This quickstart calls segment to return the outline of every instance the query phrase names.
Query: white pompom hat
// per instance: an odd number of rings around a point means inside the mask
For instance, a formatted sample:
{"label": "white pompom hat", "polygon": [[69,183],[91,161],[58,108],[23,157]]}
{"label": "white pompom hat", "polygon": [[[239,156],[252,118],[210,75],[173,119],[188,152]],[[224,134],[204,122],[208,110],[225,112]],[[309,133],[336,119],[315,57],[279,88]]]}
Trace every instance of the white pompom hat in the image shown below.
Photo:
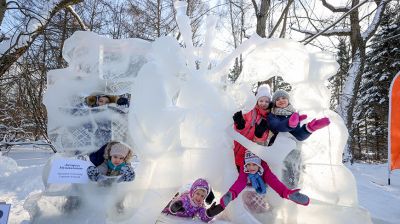
{"label": "white pompom hat", "polygon": [[263,97],[267,97],[271,102],[272,97],[270,89],[270,86],[267,84],[263,84],[258,87],[256,95],[256,99],[259,100],[259,98]]}

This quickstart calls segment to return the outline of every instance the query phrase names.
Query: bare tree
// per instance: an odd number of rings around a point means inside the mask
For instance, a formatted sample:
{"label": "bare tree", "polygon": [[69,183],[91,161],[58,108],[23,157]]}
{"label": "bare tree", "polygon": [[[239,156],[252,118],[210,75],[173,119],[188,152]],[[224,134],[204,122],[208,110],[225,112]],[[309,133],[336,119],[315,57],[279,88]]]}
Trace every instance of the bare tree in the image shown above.
{"label": "bare tree", "polygon": [[[348,146],[352,145],[355,139],[354,139],[352,123],[354,114],[354,106],[358,96],[362,75],[364,71],[366,56],[366,44],[374,34],[378,28],[385,8],[389,0],[375,0],[376,9],[367,15],[360,18],[360,7],[369,1],[352,0],[350,6],[344,7],[337,7],[324,0],[321,0],[323,6],[330,10],[333,14],[338,13],[344,13],[341,17],[329,25],[325,24],[325,29],[319,28],[313,24],[314,31],[307,31],[299,27],[294,29],[309,35],[304,41],[308,44],[318,36],[347,36],[350,38],[351,54],[351,64],[347,74],[344,88],[339,101],[339,112],[344,119],[349,130],[350,137]],[[343,27],[336,27],[334,26],[344,19],[350,22],[346,23],[342,23]],[[365,20],[373,15],[372,19],[367,25],[361,24],[366,22]],[[308,21],[312,22],[311,18],[307,16]],[[365,26],[365,30],[361,28]]]}

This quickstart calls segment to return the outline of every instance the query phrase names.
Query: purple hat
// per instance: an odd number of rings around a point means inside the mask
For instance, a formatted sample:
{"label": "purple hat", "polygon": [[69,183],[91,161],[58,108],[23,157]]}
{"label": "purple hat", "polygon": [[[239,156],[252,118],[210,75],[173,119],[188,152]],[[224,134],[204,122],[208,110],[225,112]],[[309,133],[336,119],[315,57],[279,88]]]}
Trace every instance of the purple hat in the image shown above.
{"label": "purple hat", "polygon": [[194,197],[193,196],[196,190],[201,189],[206,191],[206,195],[208,195],[210,190],[210,187],[208,183],[205,179],[200,178],[196,180],[192,185],[190,191],[190,197]]}

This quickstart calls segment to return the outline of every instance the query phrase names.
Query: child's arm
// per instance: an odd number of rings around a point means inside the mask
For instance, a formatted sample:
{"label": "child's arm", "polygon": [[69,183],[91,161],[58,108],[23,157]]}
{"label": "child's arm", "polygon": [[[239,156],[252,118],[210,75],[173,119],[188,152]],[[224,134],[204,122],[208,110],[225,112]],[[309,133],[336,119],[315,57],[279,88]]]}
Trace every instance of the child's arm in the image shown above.
{"label": "child's arm", "polygon": [[121,174],[122,174],[120,178],[118,178],[117,182],[129,182],[134,180],[135,178],[135,173],[132,167],[133,166],[127,165],[121,168]]}
{"label": "child's arm", "polygon": [[223,208],[225,208],[231,201],[235,199],[246,186],[247,182],[247,176],[244,172],[242,167],[240,170],[240,172],[238,178],[230,188],[228,192],[220,199],[220,203]]}
{"label": "child's arm", "polygon": [[103,163],[98,166],[97,167],[98,171],[99,169],[100,174],[105,175],[107,175],[108,170],[107,161],[104,161]]}
{"label": "child's arm", "polygon": [[[192,209],[189,208],[193,205],[190,204],[189,192],[185,192],[174,200],[174,199],[172,200],[168,209],[169,213],[180,217],[193,217],[194,215]],[[176,210],[172,207],[175,206],[177,202],[181,203],[180,208],[178,211],[173,211]]]}
{"label": "child's arm", "polygon": [[289,126],[289,117],[287,118],[279,118],[278,116],[271,113],[270,112],[267,116],[268,123],[271,131],[275,133],[278,132],[288,132],[292,130],[294,129],[290,127]]}
{"label": "child's arm", "polygon": [[199,209],[198,213],[200,218],[203,222],[207,222],[207,223],[213,219],[213,217],[209,217],[206,212],[206,208],[203,207]]}
{"label": "child's arm", "polygon": [[287,188],[286,185],[281,182],[270,169],[266,162],[264,161],[263,160],[261,164],[264,170],[263,179],[267,185],[268,185],[283,198],[287,198],[288,194],[290,193],[290,189]]}

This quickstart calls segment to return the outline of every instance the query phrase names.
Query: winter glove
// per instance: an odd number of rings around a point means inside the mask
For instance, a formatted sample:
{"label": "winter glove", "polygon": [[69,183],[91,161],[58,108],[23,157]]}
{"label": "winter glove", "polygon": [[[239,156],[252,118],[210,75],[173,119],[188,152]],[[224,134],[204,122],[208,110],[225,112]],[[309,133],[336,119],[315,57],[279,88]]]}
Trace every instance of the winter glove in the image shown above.
{"label": "winter glove", "polygon": [[209,217],[213,217],[217,215],[223,211],[225,209],[219,204],[220,205],[215,205],[216,203],[215,201],[211,206],[211,207],[206,210],[206,215]]}
{"label": "winter glove", "polygon": [[232,197],[233,197],[231,192],[229,191],[220,199],[220,203],[223,208],[224,208],[232,201]]}
{"label": "winter glove", "polygon": [[121,168],[121,172],[122,174],[118,179],[117,181],[118,183],[123,182],[129,182],[134,180],[135,178],[135,173],[131,167],[129,166],[125,166]]}
{"label": "winter glove", "polygon": [[290,128],[294,128],[298,125],[299,121],[299,115],[296,111],[295,113],[293,113],[290,117],[288,121],[288,125]]}
{"label": "winter glove", "polygon": [[263,137],[262,136],[268,128],[267,123],[268,122],[264,119],[261,119],[261,121],[258,125],[257,123],[255,127],[255,132],[254,132],[256,137],[259,138]]}
{"label": "winter glove", "polygon": [[185,210],[185,208],[183,206],[183,202],[180,200],[174,202],[170,205],[170,209],[171,213],[176,214],[174,213],[180,212],[184,212]]}
{"label": "winter glove", "polygon": [[299,192],[300,190],[301,189],[296,189],[294,190],[290,190],[290,193],[288,195],[287,199],[288,199],[298,204],[306,206],[309,204],[310,200],[308,196],[303,194]]}
{"label": "winter glove", "polygon": [[324,118],[318,119],[319,120],[314,119],[310,122],[308,123],[306,127],[308,131],[312,133],[313,132],[324,127],[328,126],[330,123],[330,122],[329,118],[325,117]]}
{"label": "winter glove", "polygon": [[206,204],[209,204],[207,205],[211,204],[215,197],[213,193],[212,189],[211,189],[209,194],[208,195],[205,200]]}
{"label": "winter glove", "polygon": [[97,181],[102,181],[108,179],[103,175],[102,175],[98,169],[94,166],[89,166],[87,169],[87,174],[90,180],[92,181],[99,182]]}
{"label": "winter glove", "polygon": [[303,114],[299,116],[299,122],[300,122],[306,119],[307,117],[307,115],[305,114]]}
{"label": "winter glove", "polygon": [[117,103],[116,101],[117,105],[121,106],[125,106],[129,107],[129,101],[128,99],[124,97],[120,97],[117,101]]}
{"label": "winter glove", "polygon": [[244,129],[246,121],[245,123],[245,121],[242,114],[242,111],[239,111],[234,114],[233,119],[237,129],[240,130]]}

